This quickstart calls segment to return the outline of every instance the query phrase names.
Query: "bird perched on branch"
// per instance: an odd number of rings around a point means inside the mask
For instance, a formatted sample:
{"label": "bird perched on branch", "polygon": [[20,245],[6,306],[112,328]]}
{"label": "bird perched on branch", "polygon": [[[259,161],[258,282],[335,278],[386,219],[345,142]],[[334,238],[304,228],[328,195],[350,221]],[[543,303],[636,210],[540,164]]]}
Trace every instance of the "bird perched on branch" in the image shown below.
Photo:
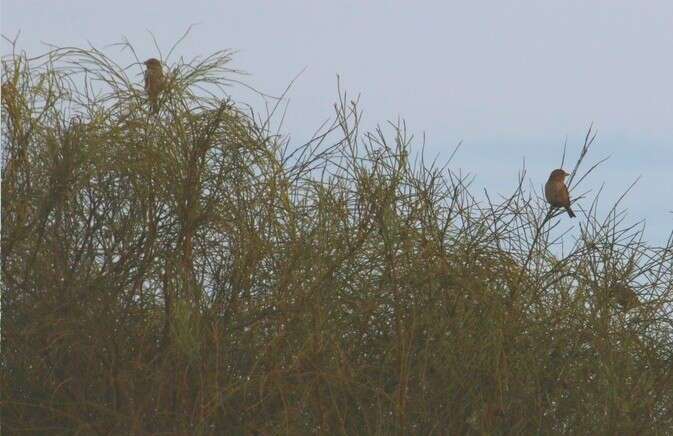
{"label": "bird perched on branch", "polygon": [[570,207],[570,201],[567,187],[564,182],[565,178],[568,174],[562,169],[556,169],[551,172],[548,180],[545,185],[545,196],[547,200],[552,207],[561,207],[565,209],[570,217],[573,218],[576,216]]}
{"label": "bird perched on branch", "polygon": [[15,100],[17,96],[18,92],[17,92],[16,88],[12,82],[7,81],[1,85],[0,94],[2,102],[10,113],[15,109]]}
{"label": "bird perched on branch", "polygon": [[637,295],[634,290],[630,287],[624,284],[619,283],[614,285],[611,289],[612,294],[616,301],[622,308],[625,312],[629,310],[640,305],[640,302]]}
{"label": "bird perched on branch", "polygon": [[147,67],[144,78],[144,83],[145,91],[147,92],[149,101],[153,112],[157,112],[159,108],[158,105],[159,93],[163,90],[165,79],[160,61],[155,58],[150,58],[143,63]]}

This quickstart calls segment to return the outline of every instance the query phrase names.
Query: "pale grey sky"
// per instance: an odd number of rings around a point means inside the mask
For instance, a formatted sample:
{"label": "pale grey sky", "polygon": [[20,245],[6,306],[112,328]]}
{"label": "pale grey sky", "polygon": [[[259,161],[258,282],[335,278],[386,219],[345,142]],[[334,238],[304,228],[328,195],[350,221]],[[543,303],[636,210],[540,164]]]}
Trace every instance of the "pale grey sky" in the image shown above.
{"label": "pale grey sky", "polygon": [[[149,31],[153,32],[165,54],[190,24],[199,23],[176,53],[187,58],[226,48],[238,50],[234,64],[252,75],[244,80],[263,91],[276,96],[306,66],[289,95],[291,101],[285,127],[299,143],[330,115],[336,94],[336,74],[341,75],[343,87],[353,94],[359,93],[368,125],[403,116],[413,132],[426,133],[428,154],[447,158],[457,141],[464,141],[452,167],[476,174],[475,189],[508,194],[525,159],[529,177],[541,187],[550,171],[560,162],[563,140],[567,136],[573,162],[587,126],[593,121],[599,134],[591,156],[596,160],[610,154],[612,158],[582,186],[596,191],[605,182],[603,203],[610,203],[641,174],[641,180],[624,202],[632,222],[647,218],[647,234],[653,242],[661,242],[673,228],[673,175],[673,10],[671,0],[513,1],[345,1],[335,2],[303,0],[226,2],[213,0],[171,1],[2,0],[1,34],[13,38],[20,29],[19,47],[34,55],[44,52],[47,44],[84,46],[88,41],[99,48],[127,37],[143,57],[157,56]],[[119,54],[112,48],[107,53],[114,57]]]}

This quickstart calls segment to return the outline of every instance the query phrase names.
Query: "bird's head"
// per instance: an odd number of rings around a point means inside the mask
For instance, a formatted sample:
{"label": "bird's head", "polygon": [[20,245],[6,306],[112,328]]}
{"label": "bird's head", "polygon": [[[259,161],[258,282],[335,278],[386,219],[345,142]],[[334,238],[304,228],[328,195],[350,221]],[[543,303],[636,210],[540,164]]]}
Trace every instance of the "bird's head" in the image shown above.
{"label": "bird's head", "polygon": [[551,172],[550,176],[550,180],[558,180],[562,181],[566,178],[565,177],[570,175],[571,174],[567,173],[562,169],[556,169]]}
{"label": "bird's head", "polygon": [[161,66],[161,64],[159,60],[155,58],[148,58],[144,63],[148,68],[159,67]]}

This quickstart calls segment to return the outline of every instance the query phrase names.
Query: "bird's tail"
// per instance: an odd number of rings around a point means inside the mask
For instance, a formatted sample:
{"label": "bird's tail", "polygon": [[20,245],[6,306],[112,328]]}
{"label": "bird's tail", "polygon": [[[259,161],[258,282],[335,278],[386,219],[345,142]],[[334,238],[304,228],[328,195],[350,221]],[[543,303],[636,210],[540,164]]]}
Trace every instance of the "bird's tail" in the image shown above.
{"label": "bird's tail", "polygon": [[575,218],[576,216],[575,214],[570,207],[567,207],[565,208],[568,214],[571,218]]}

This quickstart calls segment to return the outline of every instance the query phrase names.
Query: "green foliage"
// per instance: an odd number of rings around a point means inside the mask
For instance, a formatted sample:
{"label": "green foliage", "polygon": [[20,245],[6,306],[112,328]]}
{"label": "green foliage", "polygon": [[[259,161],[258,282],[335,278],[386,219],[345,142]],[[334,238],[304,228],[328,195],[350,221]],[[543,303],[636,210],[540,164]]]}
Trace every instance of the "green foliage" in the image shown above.
{"label": "green foliage", "polygon": [[[442,167],[409,158],[415,140],[401,123],[361,134],[358,104],[340,93],[334,120],[299,148],[272,131],[273,113],[262,117],[225,97],[232,73],[227,52],[172,66],[156,113],[152,112],[138,83],[126,74],[141,72],[141,63],[123,69],[97,50],[61,49],[37,60],[15,55],[3,59],[2,164],[2,426],[8,433],[156,434],[670,434],[673,430],[673,324],[671,316],[673,247],[651,247],[640,241],[640,230],[624,226],[616,207],[601,221],[593,204],[584,214],[577,238],[554,239],[566,217],[548,209],[541,198],[519,187],[508,199],[478,202],[468,190],[468,179]],[[641,303],[625,311],[610,295],[616,283],[630,283]],[[577,175],[592,141],[589,135],[574,171]]]}

